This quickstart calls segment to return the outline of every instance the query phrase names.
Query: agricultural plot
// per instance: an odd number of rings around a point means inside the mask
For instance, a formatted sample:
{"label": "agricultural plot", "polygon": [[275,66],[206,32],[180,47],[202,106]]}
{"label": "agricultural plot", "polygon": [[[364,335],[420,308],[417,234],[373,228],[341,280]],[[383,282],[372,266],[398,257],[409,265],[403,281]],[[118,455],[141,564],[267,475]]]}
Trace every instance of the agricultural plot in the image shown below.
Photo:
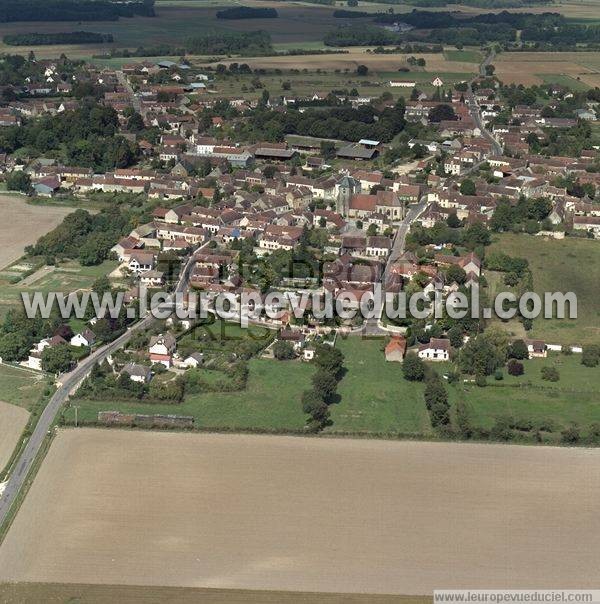
{"label": "agricultural plot", "polygon": [[46,383],[42,377],[26,370],[0,364],[0,472],[7,464],[29,418],[29,412],[40,398],[45,387]]}
{"label": "agricultural plot", "polygon": [[[583,89],[600,85],[600,52],[522,52],[516,53],[506,52],[495,58],[496,74],[503,82],[527,85],[555,82],[579,89]],[[516,64],[519,68],[515,69]]]}
{"label": "agricultural plot", "polygon": [[9,461],[29,418],[29,414],[25,409],[0,401],[0,471],[2,471]]}
{"label": "agricultural plot", "polygon": [[71,208],[52,206],[27,204],[25,198],[21,196],[8,194],[0,194],[0,206],[2,210],[2,221],[0,225],[0,239],[2,243],[0,250],[0,270],[21,257],[26,246],[33,243],[42,235],[56,227],[66,215],[72,212]]}
{"label": "agricultural plot", "polygon": [[[90,289],[95,280],[108,274],[116,268],[117,263],[113,261],[106,261],[99,265],[85,267],[74,261],[70,261],[61,264],[57,267],[43,267],[26,277],[19,279],[24,273],[15,272],[14,267],[9,267],[9,270],[0,276],[0,314],[5,314],[9,308],[22,307],[21,292],[28,293],[32,295],[36,292],[46,293],[51,292],[61,292],[67,294],[73,292],[78,292]],[[18,263],[17,268],[29,269],[31,265],[24,263]]]}
{"label": "agricultural plot", "polygon": [[42,376],[23,369],[2,364],[0,366],[0,400],[4,401],[9,404],[21,407],[26,410],[30,410],[34,404],[38,401],[45,387],[46,383]]}
{"label": "agricultural plot", "polygon": [[552,319],[536,318],[529,337],[544,339],[547,343],[571,345],[600,342],[600,327],[598,320],[600,309],[597,287],[600,277],[600,249],[596,241],[576,238],[569,238],[559,241],[526,235],[503,234],[496,237],[491,249],[503,251],[509,255],[528,259],[533,276],[534,291],[543,297],[544,292],[574,292],[577,296],[578,319]]}
{"label": "agricultural plot", "polygon": [[[133,48],[165,44],[169,44],[180,47],[188,37],[219,31],[236,31],[263,30],[270,33],[274,42],[300,46],[307,42],[321,42],[326,32],[342,24],[355,20],[333,18],[333,7],[257,2],[250,0],[247,5],[264,6],[275,5],[280,16],[276,19],[226,20],[216,19],[216,12],[229,2],[218,3],[189,1],[177,2],[156,2],[156,17],[144,17],[122,18],[117,21],[86,22],[84,30],[94,32],[112,34],[114,38],[113,44],[85,45],[74,45],[18,47],[19,52],[27,53],[31,48],[39,57],[55,57],[64,52],[70,57],[85,57],[108,52],[112,48]],[[46,23],[31,22],[27,23],[3,23],[0,27],[0,40],[3,35],[34,31],[46,33],[73,31],[73,23],[58,22]],[[15,48],[0,43],[0,52],[14,52]]]}
{"label": "agricultural plot", "polygon": [[87,584],[59,584],[20,583],[16,584],[0,584],[0,599],[9,602],[50,602],[54,603],[73,602],[94,602],[94,604],[113,604],[117,602],[139,602],[145,604],[196,604],[200,602],[214,604],[231,604],[237,602],[248,604],[431,604],[432,597],[410,596],[397,596],[370,594],[342,594],[289,591],[257,590],[235,590],[216,588],[111,585]]}
{"label": "agricultural plot", "polygon": [[472,63],[476,63],[478,64],[482,61],[483,57],[482,53],[477,50],[454,50],[446,49],[443,54],[445,58],[449,61]]}
{"label": "agricultural plot", "polygon": [[[78,429],[59,432],[0,550],[0,581],[22,582],[91,583],[395,594],[428,594],[442,583],[449,588],[483,588],[493,584],[525,589],[533,583],[540,588],[594,587],[597,560],[588,553],[595,550],[600,531],[596,505],[600,494],[600,450],[230,435],[205,435]],[[540,549],[540,536],[547,533],[552,526],[552,537]],[[334,559],[336,572],[322,572]]]}

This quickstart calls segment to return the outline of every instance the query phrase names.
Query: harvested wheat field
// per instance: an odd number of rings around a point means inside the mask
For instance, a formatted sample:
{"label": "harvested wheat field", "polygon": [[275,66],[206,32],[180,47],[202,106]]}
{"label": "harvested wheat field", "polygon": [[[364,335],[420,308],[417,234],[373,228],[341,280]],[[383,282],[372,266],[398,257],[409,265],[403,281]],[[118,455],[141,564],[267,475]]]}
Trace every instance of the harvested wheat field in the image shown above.
{"label": "harvested wheat field", "polygon": [[[397,71],[399,67],[406,66],[406,61],[411,54],[383,54],[367,52],[367,47],[354,47],[346,49],[344,53],[336,54],[310,55],[302,56],[300,62],[298,56],[285,56],[245,57],[243,61],[253,68],[276,69],[307,69],[311,71],[317,69],[329,70],[340,69],[355,69],[358,65],[363,64],[374,70],[389,72],[398,79],[408,79],[415,77],[415,73],[402,73]],[[426,71],[431,74],[431,80],[440,73],[474,73],[478,67],[473,63],[447,60],[443,53],[415,53],[414,56],[426,59]],[[238,57],[230,60],[219,60],[211,65],[215,66],[219,63],[228,64],[232,62],[239,62]]]}
{"label": "harvested wheat field", "polygon": [[0,581],[121,584],[361,593],[429,594],[436,587],[586,588],[596,584],[600,525],[596,504],[600,498],[600,450],[239,435],[160,433],[133,431],[80,429],[60,431],[0,551]]}
{"label": "harvested wheat field", "polygon": [[29,416],[28,411],[23,408],[0,401],[0,472],[9,461],[12,453],[27,423]]}
{"label": "harvested wheat field", "polygon": [[0,248],[0,269],[5,267],[19,258],[23,253],[26,246],[34,243],[42,235],[56,227],[66,215],[74,211],[72,208],[28,204],[23,197],[12,195],[0,194],[0,206],[2,218],[0,222],[0,240],[3,244]]}
{"label": "harvested wheat field", "polygon": [[[571,85],[577,85],[577,78],[591,86],[600,84],[600,53],[594,52],[558,52],[554,53],[538,52],[507,52],[499,55],[494,61],[497,76],[505,83],[511,83],[527,85],[544,83],[544,75],[563,76],[572,79]],[[559,76],[553,79],[560,80]],[[517,64],[519,69],[514,69]]]}

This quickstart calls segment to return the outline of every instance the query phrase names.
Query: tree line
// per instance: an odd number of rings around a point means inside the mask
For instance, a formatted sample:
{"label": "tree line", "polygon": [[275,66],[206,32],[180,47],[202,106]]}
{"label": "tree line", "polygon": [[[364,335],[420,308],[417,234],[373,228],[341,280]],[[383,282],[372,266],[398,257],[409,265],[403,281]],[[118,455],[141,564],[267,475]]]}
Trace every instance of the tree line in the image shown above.
{"label": "tree line", "polygon": [[251,31],[249,32],[222,32],[191,37],[185,43],[187,51],[192,54],[231,54],[262,55],[274,53],[270,35],[264,31]]}
{"label": "tree line", "polygon": [[232,7],[217,11],[216,16],[219,19],[227,19],[231,20],[240,19],[254,19],[277,18],[278,14],[277,10],[273,8],[265,8],[242,6],[238,6],[236,7]]}
{"label": "tree line", "polygon": [[29,33],[11,34],[3,36],[3,42],[8,45],[17,46],[40,45],[84,44],[109,43],[113,43],[113,38],[112,34],[106,34],[82,31],[74,32],[50,33]]}
{"label": "tree line", "polygon": [[21,0],[17,3],[13,0],[0,0],[0,22],[51,21],[115,21],[122,17],[131,17],[136,15],[154,17],[154,0],[147,0],[123,2],[108,0]]}

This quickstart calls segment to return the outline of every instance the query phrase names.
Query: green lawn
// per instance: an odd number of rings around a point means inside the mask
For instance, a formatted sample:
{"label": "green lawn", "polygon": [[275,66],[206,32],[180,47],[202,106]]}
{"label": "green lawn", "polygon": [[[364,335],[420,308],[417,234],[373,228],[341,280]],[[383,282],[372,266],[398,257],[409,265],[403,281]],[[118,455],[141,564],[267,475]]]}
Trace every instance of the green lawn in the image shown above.
{"label": "green lawn", "polygon": [[533,330],[529,333],[529,337],[540,338],[551,344],[575,344],[600,343],[600,246],[597,241],[577,238],[568,238],[558,241],[522,234],[504,234],[495,236],[491,249],[501,250],[510,255],[528,259],[533,276],[534,291],[543,297],[544,292],[575,292],[578,303],[578,319],[549,319],[539,318],[535,320]]}
{"label": "green lawn", "polygon": [[405,434],[428,434],[431,429],[429,418],[423,399],[423,385],[404,380],[400,363],[386,362],[383,350],[386,340],[380,338],[375,340],[358,337],[349,337],[345,340],[339,339],[337,345],[344,354],[347,372],[338,387],[338,392],[341,396],[341,402],[331,406],[331,416],[333,424],[326,432],[400,433]]}
{"label": "green lawn", "polygon": [[536,74],[547,84],[554,84],[566,87],[576,91],[586,91],[591,87],[587,84],[570,76],[563,74],[549,74]]}
{"label": "green lawn", "polygon": [[[122,401],[111,401],[103,402],[83,400],[75,403],[80,407],[78,412],[80,420],[95,421],[99,410],[118,410],[123,412],[152,414],[159,413],[190,415],[196,419],[196,426],[202,428],[250,429],[273,430],[302,430],[306,420],[301,408],[300,396],[302,391],[310,387],[310,378],[314,370],[313,366],[297,361],[284,362],[262,359],[254,359],[249,362],[250,373],[246,390],[232,393],[207,393],[186,396],[184,402],[177,405],[163,405]],[[67,419],[72,421],[75,413],[70,408],[66,413]]]}
{"label": "green lawn", "polygon": [[474,63],[479,64],[483,58],[481,52],[477,50],[445,50],[444,53],[445,58],[449,61],[464,62]]}
{"label": "green lawn", "polygon": [[23,407],[29,410],[37,403],[46,385],[46,381],[41,374],[35,374],[27,370],[4,365],[0,365],[0,400],[12,404]]}
{"label": "green lawn", "polygon": [[[544,424],[553,427],[553,434],[549,440],[557,440],[561,430],[574,423],[579,425],[584,433],[591,424],[600,421],[600,368],[589,368],[581,365],[581,355],[566,355],[551,353],[547,359],[524,360],[525,374],[517,377],[508,375],[504,369],[504,379],[498,382],[492,377],[488,378],[488,386],[483,388],[470,384],[452,385],[448,387],[451,402],[455,404],[459,399],[466,402],[474,426],[487,429],[491,428],[497,418],[503,416],[513,417],[521,422],[531,421],[536,425]],[[552,366],[558,369],[561,379],[557,382],[549,382],[541,379],[541,368],[545,366]]]}

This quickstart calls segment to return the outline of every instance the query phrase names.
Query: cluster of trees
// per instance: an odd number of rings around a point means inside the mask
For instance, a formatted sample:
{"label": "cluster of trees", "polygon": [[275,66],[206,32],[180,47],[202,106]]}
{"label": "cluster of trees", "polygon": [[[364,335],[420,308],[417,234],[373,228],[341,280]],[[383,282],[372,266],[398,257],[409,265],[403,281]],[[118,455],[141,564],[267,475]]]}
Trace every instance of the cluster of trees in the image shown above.
{"label": "cluster of trees", "polygon": [[466,374],[478,376],[488,376],[493,375],[496,370],[502,368],[507,360],[509,352],[509,343],[508,338],[505,332],[499,329],[490,328],[484,332],[470,339],[461,349],[458,359],[458,364],[461,371]]}
{"label": "cluster of trees", "polygon": [[94,265],[99,264],[106,259],[111,248],[117,240],[130,230],[132,226],[131,216],[128,211],[115,208],[101,210],[98,214],[93,215],[84,210],[80,209],[66,216],[62,223],[48,233],[39,238],[35,245],[26,247],[26,253],[30,256],[44,256],[47,263],[54,263],[56,259],[66,258],[77,259],[84,265]]}
{"label": "cluster of trees", "polygon": [[[182,401],[185,393],[185,378],[178,376],[170,380],[159,379],[156,374],[149,384],[131,380],[127,373],[116,374],[105,360],[103,363],[94,365],[89,375],[83,383],[77,393],[78,398],[92,397],[98,400],[134,399],[139,400],[143,399],[147,402],[178,403]],[[159,376],[164,367],[155,367]]]}
{"label": "cluster of trees", "polygon": [[273,351],[274,357],[278,360],[290,360],[295,358],[294,346],[291,342],[283,340],[277,340],[273,346]]}
{"label": "cluster of trees", "polygon": [[37,21],[114,21],[122,17],[130,17],[139,15],[151,17],[155,16],[154,7],[154,0],[135,0],[124,2],[109,0],[21,0],[17,3],[12,0],[0,0],[0,22]]}
{"label": "cluster of trees", "polygon": [[[573,39],[592,44],[597,43],[600,37],[600,28],[595,25],[580,25],[568,23],[564,16],[557,13],[513,13],[506,11],[498,13],[484,13],[470,16],[446,11],[438,12],[414,10],[401,16],[402,22],[412,26],[415,30],[400,34],[395,32],[370,26],[346,26],[327,33],[324,42],[331,46],[386,45],[399,44],[401,39],[440,44],[467,45],[479,45],[493,41],[508,45],[515,43],[517,31],[521,32],[520,40],[537,46],[550,48],[569,44]],[[399,18],[393,11],[373,14],[340,10],[334,16],[347,18],[372,17],[375,23],[390,24],[397,22]],[[472,0],[477,3],[502,2],[512,3],[518,0]],[[436,5],[442,0],[416,0],[416,2],[432,3]]]}
{"label": "cluster of trees", "polygon": [[274,50],[272,44],[270,35],[264,31],[251,31],[247,32],[222,32],[192,37],[187,40],[185,44],[187,51],[192,54],[238,54],[250,56],[273,54]]}
{"label": "cluster of trees", "polygon": [[569,128],[546,128],[544,139],[540,139],[535,133],[531,133],[526,137],[526,141],[529,145],[532,153],[550,156],[567,156],[576,157],[580,155],[582,150],[591,148],[593,141],[593,131],[591,126],[587,121],[580,120],[577,125]]}
{"label": "cluster of trees", "polygon": [[379,46],[373,49],[374,50],[367,49],[368,54],[370,52],[377,54],[399,54],[422,53],[439,53],[443,52],[443,46],[438,44],[404,43],[406,44],[399,45],[392,48],[388,47]]}
{"label": "cluster of trees", "polygon": [[441,7],[454,4],[459,4],[461,5],[487,9],[506,8],[517,8],[540,4],[548,4],[550,0],[407,0],[403,2],[387,0],[387,3],[393,4],[400,3],[405,3],[409,5],[425,8],[432,7]]}
{"label": "cluster of trees", "polygon": [[24,193],[29,193],[31,190],[31,176],[23,171],[13,171],[6,176],[5,182],[7,190],[12,191],[18,191]]}
{"label": "cluster of trees", "polygon": [[243,6],[237,6],[217,11],[216,15],[218,19],[254,19],[277,18],[278,14],[277,10],[273,8],[263,8]]}
{"label": "cluster of trees", "polygon": [[[444,222],[438,222],[432,227],[428,228],[421,226],[413,226],[407,237],[407,244],[409,248],[423,247],[431,244],[440,245],[449,243],[455,245],[460,245],[472,250],[489,245],[491,241],[491,235],[487,228],[481,223],[475,223],[464,228],[461,228],[461,224],[455,214],[451,214],[448,220],[452,223],[453,227]],[[450,219],[454,216],[454,220]]]}
{"label": "cluster of trees", "polygon": [[588,367],[597,367],[600,363],[600,346],[596,345],[588,345],[583,348],[581,363]]}
{"label": "cluster of trees", "polygon": [[31,155],[48,155],[61,159],[65,165],[76,165],[104,172],[112,169],[128,167],[137,161],[139,154],[139,147],[118,134],[119,124],[117,112],[113,108],[98,104],[95,99],[84,99],[77,109],[54,115],[46,115],[29,121],[22,125],[5,128],[0,132],[0,150],[11,153],[21,148],[27,148]]}
{"label": "cluster of trees", "polygon": [[327,344],[319,344],[316,349],[314,363],[317,369],[312,378],[313,389],[303,391],[301,399],[303,412],[309,416],[307,429],[315,432],[324,428],[330,423],[329,405],[335,401],[337,386],[344,373],[343,363],[345,357],[340,350]]}
{"label": "cluster of trees", "polygon": [[452,106],[447,104],[443,103],[432,108],[429,112],[428,117],[430,122],[434,123],[438,123],[442,121],[453,121],[457,120],[457,117]]}
{"label": "cluster of trees", "polygon": [[546,220],[552,209],[552,202],[548,199],[543,197],[531,198],[526,198],[522,195],[514,206],[508,199],[500,199],[490,221],[490,229],[496,232],[502,232],[509,231],[518,232],[525,231],[531,233],[537,233],[542,227],[551,229],[551,225]]}
{"label": "cluster of trees", "polygon": [[442,429],[450,424],[450,405],[447,391],[437,372],[427,367],[423,361],[414,353],[408,353],[405,358],[402,365],[403,377],[409,381],[425,381],[426,384],[424,394],[425,403],[430,415],[431,423],[434,428]]}
{"label": "cluster of trees", "polygon": [[112,34],[106,34],[82,31],[75,32],[51,33],[31,33],[11,34],[3,36],[3,42],[8,45],[18,46],[41,45],[83,44],[113,43],[113,38]]}
{"label": "cluster of trees", "polygon": [[9,309],[0,328],[0,356],[5,361],[17,362],[26,358],[34,342],[52,336],[60,326],[62,322],[57,313],[53,313],[49,319],[43,319],[39,318],[29,319],[23,310]]}
{"label": "cluster of trees", "polygon": [[[21,86],[27,77],[36,78],[42,75],[42,70],[40,66],[33,61],[27,60],[24,56],[18,55],[3,55],[0,65],[0,87],[6,86],[0,97],[0,102],[14,100],[15,97],[14,92],[7,86]],[[65,61],[60,61],[61,71],[64,71],[67,66]],[[12,93],[8,98],[6,93]]]}
{"label": "cluster of trees", "polygon": [[354,108],[349,104],[319,109],[309,109],[303,112],[292,110],[285,112],[276,112],[262,105],[252,112],[252,120],[240,126],[240,135],[247,140],[261,140],[280,141],[286,133],[326,138],[335,138],[351,141],[356,141],[366,138],[388,142],[406,126],[404,99],[401,97],[394,107],[378,109],[369,104]]}

